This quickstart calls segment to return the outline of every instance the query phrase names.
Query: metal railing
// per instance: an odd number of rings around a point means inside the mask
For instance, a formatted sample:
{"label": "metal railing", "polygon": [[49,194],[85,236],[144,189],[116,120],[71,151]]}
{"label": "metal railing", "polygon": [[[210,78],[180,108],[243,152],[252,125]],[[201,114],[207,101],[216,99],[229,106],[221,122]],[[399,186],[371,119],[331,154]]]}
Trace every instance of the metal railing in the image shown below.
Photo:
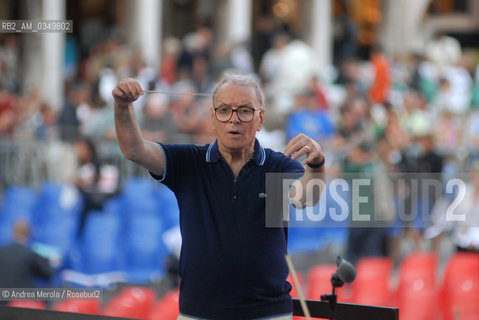
{"label": "metal railing", "polygon": [[[5,139],[0,141],[0,194],[3,194],[6,188],[11,185],[26,185],[38,188],[43,182],[48,181],[64,183],[73,183],[76,174],[77,166],[77,157],[74,149],[73,144],[59,141],[39,141],[32,139]],[[134,163],[124,158],[119,149],[118,145],[115,142],[97,141],[98,150],[102,162],[114,165],[119,169],[120,177],[122,181],[130,177],[147,175],[147,171]]]}

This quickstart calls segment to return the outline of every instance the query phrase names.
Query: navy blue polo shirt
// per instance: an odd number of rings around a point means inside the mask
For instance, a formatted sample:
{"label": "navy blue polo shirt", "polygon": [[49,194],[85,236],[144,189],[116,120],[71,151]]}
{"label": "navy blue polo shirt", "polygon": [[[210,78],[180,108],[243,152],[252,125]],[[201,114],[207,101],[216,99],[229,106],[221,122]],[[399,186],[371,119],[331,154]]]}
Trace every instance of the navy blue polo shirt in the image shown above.
{"label": "navy blue polo shirt", "polygon": [[293,312],[290,294],[291,286],[286,280],[288,273],[285,257],[287,252],[286,231],[282,228],[265,228],[265,177],[267,172],[304,172],[303,166],[298,162],[270,149],[264,149],[256,139],[254,158],[245,164],[235,180],[231,169],[220,153],[217,142],[205,146],[161,144],[165,157],[165,173],[162,179],[153,175],[158,180],[169,187],[176,195],[180,212],[180,226],[183,239],[179,267],[181,280],[179,308],[182,314],[208,319],[251,319]]}

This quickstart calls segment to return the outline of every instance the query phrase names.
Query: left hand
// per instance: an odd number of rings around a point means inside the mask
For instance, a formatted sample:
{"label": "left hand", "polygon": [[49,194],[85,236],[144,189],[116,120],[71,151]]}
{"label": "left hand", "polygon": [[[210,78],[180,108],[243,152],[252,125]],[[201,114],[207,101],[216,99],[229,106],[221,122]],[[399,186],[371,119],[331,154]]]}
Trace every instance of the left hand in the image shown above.
{"label": "left hand", "polygon": [[284,152],[284,156],[291,156],[291,159],[295,160],[304,155],[306,155],[306,159],[303,161],[303,165],[307,165],[308,163],[314,165],[320,164],[324,160],[324,156],[323,151],[321,147],[318,142],[307,136],[303,134],[299,134],[290,140]]}

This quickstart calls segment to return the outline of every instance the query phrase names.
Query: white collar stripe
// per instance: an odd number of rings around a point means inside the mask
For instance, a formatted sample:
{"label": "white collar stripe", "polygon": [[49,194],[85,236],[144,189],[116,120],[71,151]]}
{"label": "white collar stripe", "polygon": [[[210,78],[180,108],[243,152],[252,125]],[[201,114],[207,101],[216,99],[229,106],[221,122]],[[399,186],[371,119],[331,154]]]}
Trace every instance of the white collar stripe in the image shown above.
{"label": "white collar stripe", "polygon": [[208,148],[207,150],[206,157],[206,162],[209,162],[207,163],[211,162],[211,151],[213,147],[214,143],[211,143]]}
{"label": "white collar stripe", "polygon": [[266,156],[264,148],[261,145],[261,159],[260,164],[261,166],[264,165],[266,158]]}

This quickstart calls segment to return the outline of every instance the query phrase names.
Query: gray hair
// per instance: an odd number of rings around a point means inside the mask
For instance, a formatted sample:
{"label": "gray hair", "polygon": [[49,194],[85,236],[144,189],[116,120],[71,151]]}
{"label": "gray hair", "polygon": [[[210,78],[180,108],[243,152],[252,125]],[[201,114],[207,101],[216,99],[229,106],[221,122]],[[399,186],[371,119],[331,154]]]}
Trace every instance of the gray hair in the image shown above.
{"label": "gray hair", "polygon": [[261,89],[260,84],[255,77],[246,75],[236,74],[225,73],[220,81],[214,86],[213,91],[213,105],[214,103],[214,99],[216,94],[220,87],[226,84],[235,84],[243,86],[248,87],[254,88],[259,103],[261,108],[264,108],[265,99],[264,95]]}

